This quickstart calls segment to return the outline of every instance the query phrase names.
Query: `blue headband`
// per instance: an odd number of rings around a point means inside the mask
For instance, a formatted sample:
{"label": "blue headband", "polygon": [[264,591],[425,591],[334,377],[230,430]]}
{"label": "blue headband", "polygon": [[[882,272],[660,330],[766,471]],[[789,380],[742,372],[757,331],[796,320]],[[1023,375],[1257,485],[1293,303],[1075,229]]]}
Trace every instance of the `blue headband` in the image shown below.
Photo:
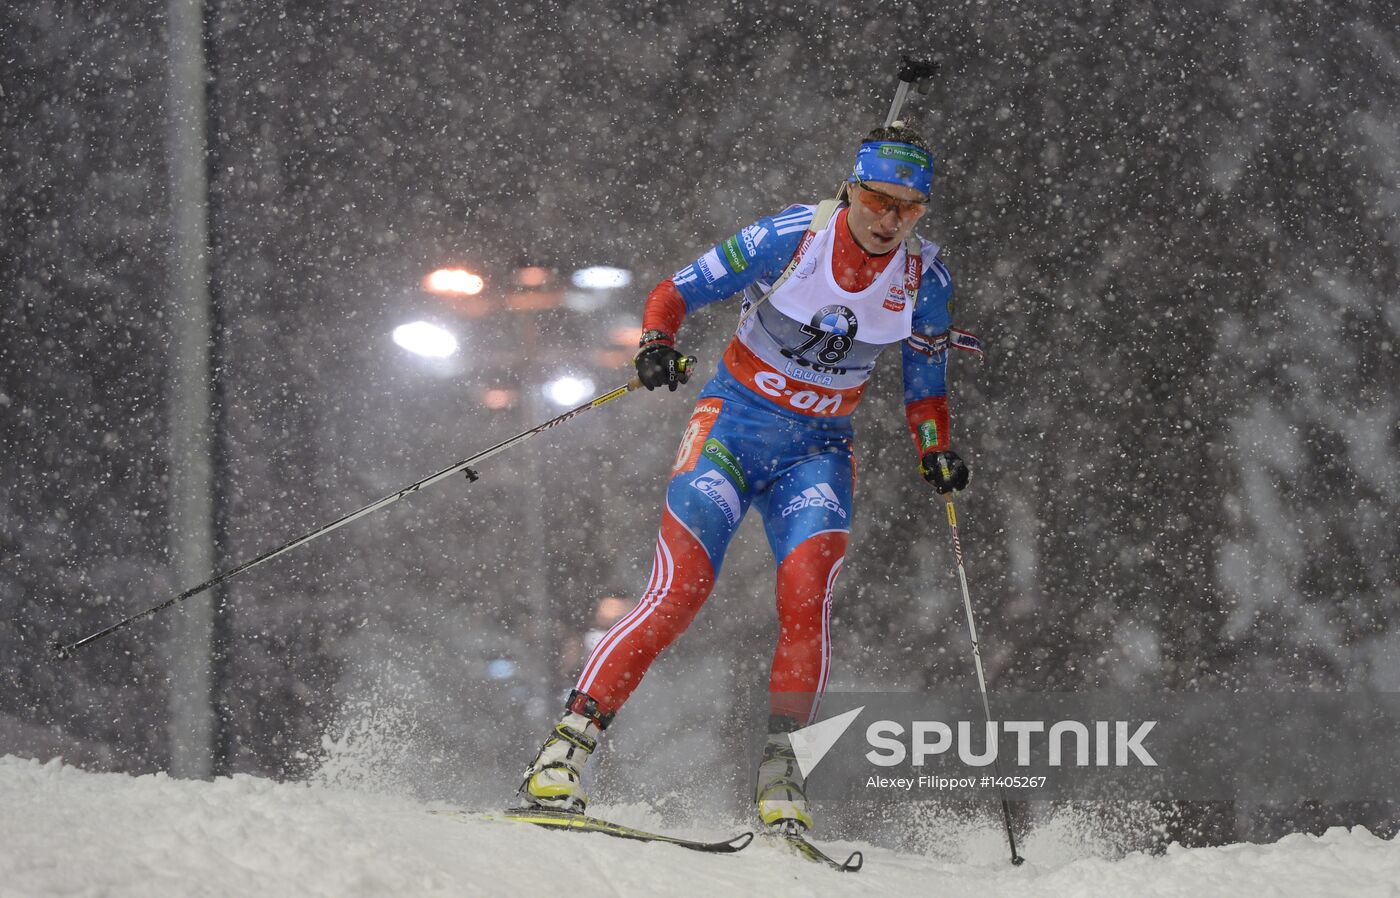
{"label": "blue headband", "polygon": [[848,181],[852,183],[859,181],[875,181],[899,184],[915,189],[926,196],[930,194],[933,177],[933,165],[930,153],[909,143],[886,141],[867,141],[860,146],[853,171]]}

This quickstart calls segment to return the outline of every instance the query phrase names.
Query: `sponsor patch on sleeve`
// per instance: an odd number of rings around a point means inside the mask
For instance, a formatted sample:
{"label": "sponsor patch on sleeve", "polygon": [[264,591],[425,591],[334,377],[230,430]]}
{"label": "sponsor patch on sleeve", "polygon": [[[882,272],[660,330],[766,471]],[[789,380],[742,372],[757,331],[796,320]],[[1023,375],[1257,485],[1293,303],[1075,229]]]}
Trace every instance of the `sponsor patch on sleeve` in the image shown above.
{"label": "sponsor patch on sleeve", "polygon": [[940,439],[937,423],[932,420],[927,420],[919,423],[918,430],[920,446],[922,452],[939,445]]}
{"label": "sponsor patch on sleeve", "polygon": [[696,264],[705,282],[711,284],[725,276],[728,272],[720,255],[718,247],[707,252]]}
{"label": "sponsor patch on sleeve", "polygon": [[741,248],[739,235],[736,234],[725,240],[721,247],[730,270],[734,273],[740,273],[747,269],[749,263]]}

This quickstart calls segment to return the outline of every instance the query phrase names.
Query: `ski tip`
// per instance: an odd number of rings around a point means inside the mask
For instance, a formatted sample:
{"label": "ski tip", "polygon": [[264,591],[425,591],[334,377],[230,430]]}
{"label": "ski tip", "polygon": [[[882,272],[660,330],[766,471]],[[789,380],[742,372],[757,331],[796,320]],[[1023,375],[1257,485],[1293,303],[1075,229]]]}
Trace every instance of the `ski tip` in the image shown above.
{"label": "ski tip", "polygon": [[723,844],[728,845],[731,851],[740,851],[749,845],[756,835],[752,832],[745,832],[738,835]]}
{"label": "ski tip", "polygon": [[854,851],[840,867],[843,872],[857,872],[863,867],[863,854],[859,851]]}

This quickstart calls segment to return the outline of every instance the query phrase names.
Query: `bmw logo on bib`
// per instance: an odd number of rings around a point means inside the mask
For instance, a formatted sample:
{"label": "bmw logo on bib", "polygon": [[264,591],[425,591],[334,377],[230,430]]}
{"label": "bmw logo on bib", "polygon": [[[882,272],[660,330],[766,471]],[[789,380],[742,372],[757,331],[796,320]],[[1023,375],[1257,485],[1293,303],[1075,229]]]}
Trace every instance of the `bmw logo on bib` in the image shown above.
{"label": "bmw logo on bib", "polygon": [[839,304],[822,307],[813,317],[811,325],[828,333],[843,335],[852,338],[857,334],[858,322],[856,316],[852,310]]}

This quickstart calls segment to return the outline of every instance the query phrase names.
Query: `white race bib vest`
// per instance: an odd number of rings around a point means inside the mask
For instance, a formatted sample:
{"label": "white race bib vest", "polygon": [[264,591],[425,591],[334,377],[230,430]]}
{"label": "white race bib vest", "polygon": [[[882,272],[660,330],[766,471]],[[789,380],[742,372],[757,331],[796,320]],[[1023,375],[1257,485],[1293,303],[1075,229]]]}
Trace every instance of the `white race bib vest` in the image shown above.
{"label": "white race bib vest", "polygon": [[833,306],[848,308],[855,318],[838,326],[850,326],[855,333],[848,333],[855,341],[886,346],[910,337],[916,297],[907,292],[907,251],[902,243],[885,269],[866,289],[854,293],[844,290],[837,284],[833,271],[833,253],[838,216],[833,216],[832,220],[807,246],[794,273],[767,298],[771,305],[799,323],[812,323],[815,327],[826,316],[818,314]]}

